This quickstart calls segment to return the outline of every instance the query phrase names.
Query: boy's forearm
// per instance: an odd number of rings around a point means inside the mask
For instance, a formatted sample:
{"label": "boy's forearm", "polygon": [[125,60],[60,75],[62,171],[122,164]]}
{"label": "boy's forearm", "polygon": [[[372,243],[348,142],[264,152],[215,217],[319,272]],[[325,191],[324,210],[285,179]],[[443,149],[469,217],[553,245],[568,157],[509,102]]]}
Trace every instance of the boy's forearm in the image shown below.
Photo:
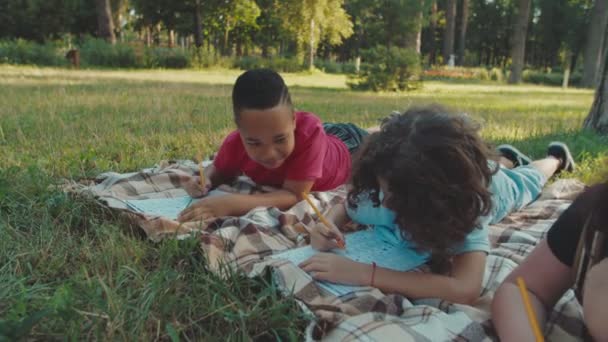
{"label": "boy's forearm", "polygon": [[286,190],[279,190],[279,191],[262,194],[255,194],[251,195],[243,194],[231,194],[225,196],[230,196],[230,215],[235,216],[244,215],[252,209],[258,207],[276,207],[281,210],[287,210],[298,202],[298,199],[296,195]]}
{"label": "boy's forearm", "polygon": [[341,203],[332,207],[328,213],[326,214],[326,218],[333,223],[339,228],[343,227],[350,220],[347,214],[345,206],[347,204],[343,203]]}
{"label": "boy's forearm", "polygon": [[[509,342],[512,341],[535,341],[535,336],[528,318],[519,289],[516,284],[509,282],[503,283],[495,294],[492,304],[492,318],[495,329],[501,341]],[[529,292],[529,299],[534,309],[541,332],[543,331],[546,314],[545,308],[535,295]]]}

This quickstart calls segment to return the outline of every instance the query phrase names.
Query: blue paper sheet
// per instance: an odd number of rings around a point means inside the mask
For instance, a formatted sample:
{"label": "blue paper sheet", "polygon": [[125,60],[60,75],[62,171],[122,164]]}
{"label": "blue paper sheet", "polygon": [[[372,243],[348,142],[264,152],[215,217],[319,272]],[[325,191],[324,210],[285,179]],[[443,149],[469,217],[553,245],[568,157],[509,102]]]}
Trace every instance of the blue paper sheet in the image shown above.
{"label": "blue paper sheet", "polygon": [[[358,262],[370,264],[374,262],[380,267],[401,271],[405,271],[413,269],[419,266],[424,262],[418,253],[399,244],[395,245],[383,239],[372,229],[370,229],[345,235],[346,243],[346,250],[332,250],[333,253],[343,256]],[[308,246],[293,249],[277,254],[271,256],[271,258],[279,258],[288,260],[297,265],[319,252]],[[337,296],[364,289],[359,286],[351,286],[319,281],[318,284],[324,289]]]}

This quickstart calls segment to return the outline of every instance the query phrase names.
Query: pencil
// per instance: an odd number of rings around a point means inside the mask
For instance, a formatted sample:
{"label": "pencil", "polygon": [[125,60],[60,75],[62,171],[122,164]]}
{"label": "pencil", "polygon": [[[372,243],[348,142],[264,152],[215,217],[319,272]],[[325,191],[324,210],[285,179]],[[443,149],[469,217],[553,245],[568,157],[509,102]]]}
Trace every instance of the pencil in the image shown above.
{"label": "pencil", "polygon": [[[325,224],[329,229],[332,225],[327,220],[321,213],[311,200],[306,193],[302,193],[302,196],[308,203],[319,218],[323,224]],[[336,239],[339,248],[344,249],[345,247],[345,241],[342,241],[344,240],[337,238],[339,239]]]}
{"label": "pencil", "polygon": [[198,167],[199,165],[200,182],[201,188],[203,188],[204,190],[206,183],[206,179],[205,179],[203,163],[202,155],[199,154],[199,158],[198,158],[200,161]]}
{"label": "pencil", "polygon": [[544,338],[542,333],[539,327],[535,313],[529,298],[525,283],[522,277],[518,277],[517,282],[527,314],[529,321],[531,327],[535,335],[537,342],[544,342]]}

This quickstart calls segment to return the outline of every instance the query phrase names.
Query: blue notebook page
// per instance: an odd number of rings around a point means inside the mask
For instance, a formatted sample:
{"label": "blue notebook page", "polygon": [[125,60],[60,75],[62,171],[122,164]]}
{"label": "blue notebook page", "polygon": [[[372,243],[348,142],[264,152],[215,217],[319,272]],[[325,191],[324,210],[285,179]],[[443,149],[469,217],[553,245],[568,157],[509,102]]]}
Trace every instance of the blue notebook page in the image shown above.
{"label": "blue notebook page", "polygon": [[[165,217],[174,220],[176,220],[180,212],[201,199],[195,199],[189,196],[184,196],[185,197],[151,199],[135,200],[127,200],[125,201],[130,209],[137,212],[144,213],[149,215]],[[228,193],[220,190],[212,190],[206,197],[218,196],[226,194]]]}
{"label": "blue notebook page", "polygon": [[[407,271],[415,268],[426,262],[418,253],[401,245],[396,245],[385,240],[371,228],[367,230],[361,231],[345,235],[346,243],[346,250],[341,250],[337,249],[331,251],[334,253],[362,263],[370,264],[374,261],[380,267],[401,271]],[[270,258],[279,258],[288,260],[297,265],[319,252],[309,246],[292,249],[278,254],[270,256]],[[318,280],[317,284],[334,295],[338,296],[357,291],[362,289],[362,287],[337,284]]]}
{"label": "blue notebook page", "polygon": [[136,200],[128,200],[126,201],[129,208],[135,211],[155,216],[160,216],[175,220],[176,220],[180,212],[189,206],[193,202],[193,198],[189,196],[184,197]]}

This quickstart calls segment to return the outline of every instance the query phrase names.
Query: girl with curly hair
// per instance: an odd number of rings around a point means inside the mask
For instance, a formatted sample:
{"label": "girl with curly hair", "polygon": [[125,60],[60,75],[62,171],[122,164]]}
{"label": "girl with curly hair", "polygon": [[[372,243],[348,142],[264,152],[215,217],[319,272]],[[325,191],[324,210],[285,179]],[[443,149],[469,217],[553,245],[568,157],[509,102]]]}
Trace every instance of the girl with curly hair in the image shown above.
{"label": "girl with curly hair", "polygon": [[327,216],[332,226],[316,225],[311,235],[311,246],[323,252],[337,247],[337,242],[344,239],[339,229],[351,219],[358,223],[373,226],[380,238],[413,251],[411,264],[421,265],[429,262],[433,273],[395,271],[357,262],[332,253],[318,253],[299,266],[319,280],[356,285],[370,285],[388,293],[398,293],[413,299],[436,297],[457,303],[470,303],[479,296],[489,247],[487,226],[502,219],[511,212],[522,208],[537,198],[548,178],[562,169],[572,170],[574,164],[568,148],[562,143],[550,143],[547,158],[509,169],[494,161],[490,148],[478,135],[479,126],[465,115],[455,115],[438,106],[408,109],[405,113],[391,116],[384,121],[379,132],[371,134],[359,152],[353,167],[352,185],[347,202],[331,209]]}

